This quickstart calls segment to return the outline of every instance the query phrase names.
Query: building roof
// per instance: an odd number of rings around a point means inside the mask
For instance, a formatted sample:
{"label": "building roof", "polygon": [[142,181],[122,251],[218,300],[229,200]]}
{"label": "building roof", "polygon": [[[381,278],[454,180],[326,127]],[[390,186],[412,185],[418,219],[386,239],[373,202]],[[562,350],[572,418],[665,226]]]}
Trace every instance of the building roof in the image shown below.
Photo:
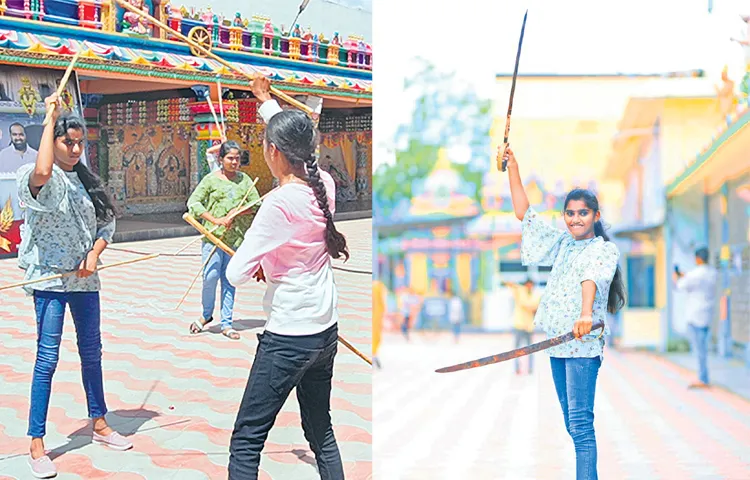
{"label": "building roof", "polygon": [[635,86],[633,93],[628,102],[618,125],[618,131],[612,139],[612,147],[604,174],[606,179],[613,179],[622,178],[625,173],[630,170],[640,154],[648,145],[652,138],[656,121],[663,112],[665,101],[672,99],[698,99],[703,100],[715,97],[716,93],[713,82],[706,78],[671,78],[667,80],[661,79]]}
{"label": "building roof", "polygon": [[[89,75],[104,78],[139,78],[157,82],[168,82],[175,85],[189,85],[198,82],[214,84],[218,76],[226,87],[250,89],[246,77],[240,77],[215,60],[192,55],[189,46],[181,42],[149,38],[132,37],[124,34],[38,22],[26,21],[0,16],[0,63],[63,69],[67,67],[71,56],[79,51],[83,52],[76,65],[76,71],[81,75]],[[270,77],[276,87],[291,94],[306,94],[328,95],[359,100],[369,104],[372,98],[372,72],[368,71],[274,57],[267,55],[222,50],[218,56],[249,74],[261,73]]]}
{"label": "building roof", "polygon": [[666,191],[667,197],[673,197],[679,195],[700,182],[704,184],[704,190],[708,193],[716,191],[726,180],[734,177],[750,169],[750,163],[747,159],[747,154],[750,150],[750,110],[746,105],[744,112],[717,137],[710,144],[703,152],[696,156],[694,161],[668,185]]}

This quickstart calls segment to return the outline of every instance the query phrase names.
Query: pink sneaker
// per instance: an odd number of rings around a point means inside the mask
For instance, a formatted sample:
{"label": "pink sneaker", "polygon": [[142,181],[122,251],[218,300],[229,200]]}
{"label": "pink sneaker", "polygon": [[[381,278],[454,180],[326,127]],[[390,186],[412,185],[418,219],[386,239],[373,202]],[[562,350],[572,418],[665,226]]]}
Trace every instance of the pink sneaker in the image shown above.
{"label": "pink sneaker", "polygon": [[49,457],[45,455],[35,460],[29,455],[28,462],[34,477],[43,479],[55,477],[58,474],[55,466]]}
{"label": "pink sneaker", "polygon": [[124,437],[118,433],[113,431],[110,435],[106,436],[99,435],[95,432],[93,433],[93,437],[92,439],[93,443],[96,443],[104,445],[112,449],[120,451],[124,451],[129,449],[133,447],[132,443]]}

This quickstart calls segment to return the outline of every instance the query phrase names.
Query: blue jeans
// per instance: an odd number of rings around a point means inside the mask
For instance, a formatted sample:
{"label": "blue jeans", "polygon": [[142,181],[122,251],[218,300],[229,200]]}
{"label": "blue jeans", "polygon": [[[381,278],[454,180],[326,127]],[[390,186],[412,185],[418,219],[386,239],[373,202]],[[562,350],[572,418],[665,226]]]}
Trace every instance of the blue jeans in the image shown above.
{"label": "blue jeans", "polygon": [[597,480],[597,448],[594,427],[594,403],[597,377],[601,362],[601,357],[587,358],[553,358],[551,360],[552,375],[559,401],[562,408],[566,428],[574,443],[576,455],[576,480]]}
{"label": "blue jeans", "polygon": [[32,380],[28,435],[35,439],[45,437],[52,378],[58,362],[66,304],[68,305],[75,325],[79,355],[81,360],[83,385],[87,401],[89,418],[103,417],[107,411],[104,396],[101,361],[102,357],[102,348],[100,326],[100,300],[98,292],[55,292],[35,291],[34,299],[37,323],[37,353]]}
{"label": "blue jeans", "polygon": [[337,351],[338,326],[334,325],[325,331],[314,335],[300,336],[285,336],[266,331],[258,336],[259,343],[246,388],[239,408],[230,443],[230,456],[228,470],[230,480],[256,480],[263,447],[277,416],[291,392],[295,388],[301,416],[301,424],[306,438],[315,457],[321,480],[344,480],[344,471],[330,416],[330,400],[334,362]]}
{"label": "blue jeans", "polygon": [[703,327],[698,327],[689,323],[692,345],[692,351],[696,354],[698,362],[698,370],[699,380],[705,384],[709,384],[709,379],[707,361],[709,330],[709,326]]}
{"label": "blue jeans", "polygon": [[[217,283],[221,280],[221,326],[222,330],[232,327],[232,320],[235,292],[236,290],[226,278],[226,269],[231,257],[221,249],[217,248],[204,270],[203,277],[202,297],[203,313],[203,318],[206,320],[212,317],[215,308]],[[202,246],[202,259],[204,263],[213,249],[213,244],[204,242]]]}

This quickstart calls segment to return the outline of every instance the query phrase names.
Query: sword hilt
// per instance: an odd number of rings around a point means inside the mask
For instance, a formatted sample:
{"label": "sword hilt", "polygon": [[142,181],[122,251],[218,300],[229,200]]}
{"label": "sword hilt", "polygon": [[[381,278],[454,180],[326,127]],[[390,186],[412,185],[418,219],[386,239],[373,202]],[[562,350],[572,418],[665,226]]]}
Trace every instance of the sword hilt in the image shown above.
{"label": "sword hilt", "polygon": [[504,142],[504,146],[501,152],[498,153],[499,157],[503,161],[499,162],[500,170],[502,172],[506,172],[507,170],[507,160],[504,159],[505,154],[509,145],[507,140],[509,139],[505,138]]}

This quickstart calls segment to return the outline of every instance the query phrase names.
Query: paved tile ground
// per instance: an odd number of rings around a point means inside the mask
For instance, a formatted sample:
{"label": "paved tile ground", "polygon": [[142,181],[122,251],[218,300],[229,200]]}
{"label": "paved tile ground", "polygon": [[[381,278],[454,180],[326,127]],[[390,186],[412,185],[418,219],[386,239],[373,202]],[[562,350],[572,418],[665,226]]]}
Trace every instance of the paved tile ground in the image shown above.
{"label": "paved tile ground", "polygon": [[[512,362],[447,374],[436,374],[433,369],[511,349],[513,339],[508,335],[464,335],[457,346],[449,334],[414,334],[409,345],[398,334],[386,333],[378,355],[383,367],[373,374],[375,480],[506,479],[575,479],[573,444],[564,427],[551,376],[548,356],[536,353],[534,374],[516,376]],[[599,477],[608,480],[628,479],[637,480],[740,480],[750,478],[750,401],[722,390],[688,391],[685,387],[694,378],[688,371],[659,356],[648,353],[607,351],[600,374],[596,400],[595,421],[599,450]]]}
{"label": "paved tile ground", "polygon": [[[750,369],[740,360],[735,358],[729,359],[721,358],[716,355],[711,354],[708,358],[709,380],[712,384],[728,390],[750,401]],[[693,373],[693,375],[697,377],[698,366],[696,357],[693,354],[685,353],[664,354],[665,358]]]}
{"label": "paved tile ground", "polygon": [[[136,448],[127,452],[115,452],[91,443],[91,428],[87,418],[72,320],[66,322],[58,367],[54,378],[46,442],[60,473],[58,479],[226,479],[229,438],[257,344],[256,333],[262,325],[264,316],[260,302],[264,288],[254,283],[238,289],[235,326],[242,335],[241,341],[231,341],[214,330],[194,337],[188,334],[189,323],[200,316],[200,279],[179,311],[174,309],[201,265],[198,242],[181,257],[165,257],[102,271],[103,364],[110,425],[131,438]],[[32,305],[20,288],[0,294],[0,479],[30,479],[26,462],[28,399],[35,354],[35,324]],[[348,479],[371,479],[372,451],[371,368],[340,344],[335,366],[332,416]],[[319,478],[312,453],[302,433],[296,396],[291,395],[269,436],[261,464],[262,478],[306,480]],[[369,275],[336,271],[336,278],[340,293],[340,333],[363,352],[370,353],[371,329],[371,284]],[[339,227],[348,237],[353,256],[345,268],[371,271],[370,219],[338,223]],[[112,245],[116,248],[148,252],[174,253],[191,239],[186,238]],[[22,279],[15,259],[0,261],[4,284]],[[135,257],[133,253],[110,250],[103,255],[104,264]]]}

